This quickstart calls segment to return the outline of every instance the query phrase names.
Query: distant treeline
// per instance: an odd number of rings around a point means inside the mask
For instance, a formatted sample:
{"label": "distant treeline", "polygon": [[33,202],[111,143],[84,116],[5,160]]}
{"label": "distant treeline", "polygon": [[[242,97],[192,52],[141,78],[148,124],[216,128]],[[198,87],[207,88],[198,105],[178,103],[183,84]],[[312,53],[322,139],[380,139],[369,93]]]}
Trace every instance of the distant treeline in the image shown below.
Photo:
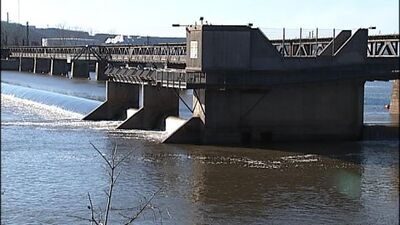
{"label": "distant treeline", "polygon": [[[12,46],[42,46],[42,38],[75,38],[96,39],[103,43],[109,38],[114,38],[117,34],[100,34],[90,35],[89,32],[72,30],[68,29],[60,28],[36,28],[35,26],[29,25],[28,31],[26,25],[15,23],[9,23],[5,21],[1,21],[1,47]],[[147,37],[145,36],[141,38],[135,38],[135,44],[141,45],[144,44],[171,43],[185,42],[185,38],[156,37]],[[141,37],[139,36],[132,36],[135,37]],[[126,43],[119,43],[122,44],[128,44]]]}

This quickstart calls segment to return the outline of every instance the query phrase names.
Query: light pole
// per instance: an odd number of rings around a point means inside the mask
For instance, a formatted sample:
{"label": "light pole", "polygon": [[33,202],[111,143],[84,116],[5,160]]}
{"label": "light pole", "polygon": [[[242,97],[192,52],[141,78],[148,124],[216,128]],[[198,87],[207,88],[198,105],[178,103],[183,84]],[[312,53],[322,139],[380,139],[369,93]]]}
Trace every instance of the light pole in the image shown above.
{"label": "light pole", "polygon": [[26,25],[26,34],[27,46],[29,46],[29,23],[27,20]]}

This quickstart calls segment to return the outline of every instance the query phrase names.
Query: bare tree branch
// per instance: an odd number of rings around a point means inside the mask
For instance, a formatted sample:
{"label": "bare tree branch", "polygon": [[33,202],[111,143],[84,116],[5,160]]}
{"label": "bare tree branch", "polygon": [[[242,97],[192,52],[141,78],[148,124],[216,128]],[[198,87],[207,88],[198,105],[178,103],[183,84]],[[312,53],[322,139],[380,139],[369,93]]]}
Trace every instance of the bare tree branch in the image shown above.
{"label": "bare tree branch", "polygon": [[89,142],[91,145],[98,153],[106,162],[111,169],[112,167],[108,159],[103,155],[101,151],[97,149],[97,148],[93,143]]}
{"label": "bare tree branch", "polygon": [[151,196],[142,207],[128,222],[123,225],[128,225],[130,224],[139,217],[151,202],[156,195],[163,189],[161,188]]}
{"label": "bare tree branch", "polygon": [[128,158],[134,151],[131,151],[129,152],[125,155],[117,162],[116,166],[117,166]]}
{"label": "bare tree branch", "polygon": [[96,220],[95,218],[93,204],[91,198],[90,193],[88,193],[88,197],[90,205],[91,214],[91,218],[92,222],[93,222],[97,225],[99,225],[99,224]]}
{"label": "bare tree branch", "polygon": [[[121,171],[116,171],[117,167],[124,161],[132,155],[133,151],[131,151],[121,157],[122,158],[117,157],[118,148],[116,144],[111,152],[111,156],[107,157],[92,143],[90,142],[91,145],[107,164],[108,168],[107,171],[109,178],[109,186],[107,192],[105,189],[104,191],[107,197],[107,202],[106,206],[103,211],[100,207],[98,213],[94,210],[93,203],[90,195],[88,192],[88,196],[90,204],[91,205],[87,207],[91,210],[91,217],[90,221],[95,223],[97,225],[107,225],[111,214],[110,210],[121,210],[112,208],[112,198],[115,185],[121,174]],[[154,198],[162,189],[161,187],[157,192],[153,193],[151,197],[147,199],[144,195],[140,205],[136,209],[138,210],[131,216],[127,216],[121,213],[118,213],[120,216],[128,220],[124,225],[128,225],[132,223],[149,207],[153,212],[154,222],[157,216],[155,210],[158,210],[159,215],[161,216],[160,220],[162,225],[162,214],[160,209],[151,205],[151,202]],[[129,208],[128,211],[134,210],[134,208]]]}

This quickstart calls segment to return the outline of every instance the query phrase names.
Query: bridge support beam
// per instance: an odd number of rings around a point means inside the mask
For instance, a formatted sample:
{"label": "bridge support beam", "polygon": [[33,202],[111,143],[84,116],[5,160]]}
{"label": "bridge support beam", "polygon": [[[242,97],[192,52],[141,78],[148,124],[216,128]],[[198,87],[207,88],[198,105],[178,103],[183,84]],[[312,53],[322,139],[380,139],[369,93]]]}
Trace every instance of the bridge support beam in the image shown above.
{"label": "bridge support beam", "polygon": [[43,73],[48,74],[50,72],[51,68],[51,60],[48,59],[34,58],[34,66],[33,73]]}
{"label": "bridge support beam", "polygon": [[67,75],[68,73],[68,65],[66,60],[53,59],[51,60],[50,73],[52,75]]}
{"label": "bridge support beam", "polygon": [[97,61],[96,63],[95,70],[96,76],[96,80],[100,80],[102,81],[107,80],[107,76],[105,75],[106,65],[107,67],[107,62],[103,61]]}
{"label": "bridge support beam", "polygon": [[28,72],[32,72],[34,69],[34,59],[32,58],[24,58],[20,57],[19,60],[19,71],[21,72],[23,71]]}
{"label": "bridge support beam", "polygon": [[389,110],[390,114],[399,114],[399,96],[399,80],[395,80],[393,83],[392,93],[391,97],[390,108]]}
{"label": "bridge support beam", "polygon": [[78,60],[80,61],[73,61],[71,65],[71,73],[70,78],[89,78],[89,63],[88,61],[84,61]]}
{"label": "bridge support beam", "polygon": [[124,122],[117,127],[119,129],[142,129],[146,130],[153,129],[165,129],[165,119],[169,116],[179,116],[179,97],[174,89],[163,88],[147,85],[142,85],[141,87],[142,103],[142,107],[135,113],[131,116],[127,118]]}
{"label": "bridge support beam", "polygon": [[82,119],[85,120],[92,120],[96,121],[103,120],[115,120],[124,119],[127,117],[126,113],[128,109],[133,108],[139,108],[139,86],[134,84],[111,82],[106,81],[106,86],[107,98],[105,102]]}

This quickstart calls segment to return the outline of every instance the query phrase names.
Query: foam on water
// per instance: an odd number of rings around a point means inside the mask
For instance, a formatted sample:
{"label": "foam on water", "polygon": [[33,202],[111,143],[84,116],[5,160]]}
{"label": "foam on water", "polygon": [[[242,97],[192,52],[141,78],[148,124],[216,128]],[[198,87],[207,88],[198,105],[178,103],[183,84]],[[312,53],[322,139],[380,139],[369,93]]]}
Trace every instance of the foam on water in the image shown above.
{"label": "foam on water", "polygon": [[[276,169],[283,169],[312,166],[315,167],[317,163],[321,161],[320,156],[313,154],[300,154],[284,156],[275,158],[263,159],[255,159],[248,157],[232,155],[230,156],[223,156],[207,154],[202,153],[201,155],[194,154],[172,153],[167,153],[163,154],[163,157],[170,158],[181,161],[183,163],[189,161],[194,161],[198,162],[202,164],[211,165],[219,165],[224,166],[229,165],[233,165],[237,167],[256,169],[269,169],[267,170]],[[165,159],[160,158],[156,155],[147,155],[138,157],[138,161],[149,162],[159,162]]]}

